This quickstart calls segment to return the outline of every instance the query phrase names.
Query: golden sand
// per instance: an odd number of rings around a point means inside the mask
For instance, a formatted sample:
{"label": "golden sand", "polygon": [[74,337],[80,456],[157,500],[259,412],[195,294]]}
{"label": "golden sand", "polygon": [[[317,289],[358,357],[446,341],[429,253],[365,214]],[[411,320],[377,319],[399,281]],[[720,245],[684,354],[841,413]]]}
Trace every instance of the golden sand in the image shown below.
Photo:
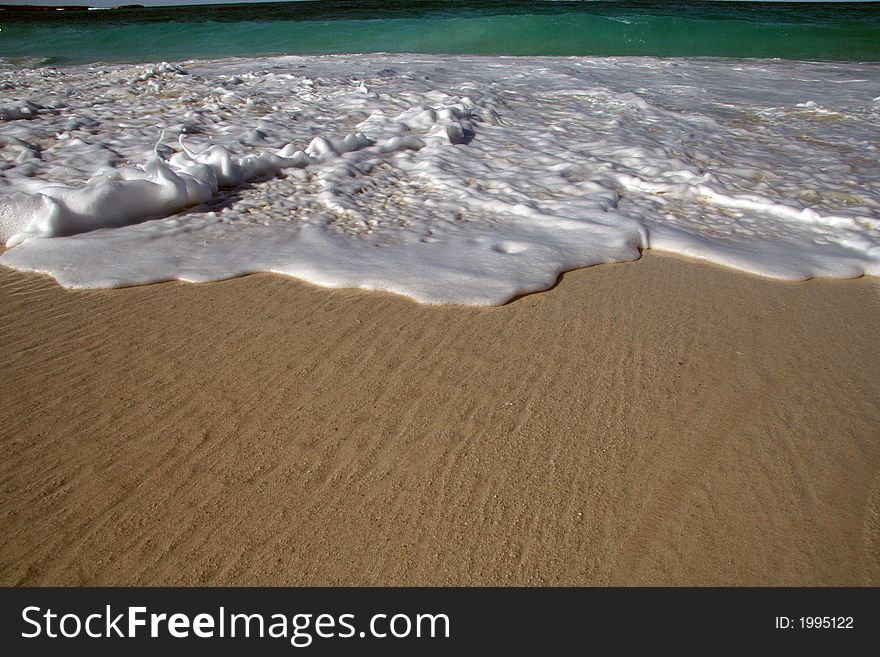
{"label": "golden sand", "polygon": [[557,287],[498,308],[427,307],[388,294],[326,290],[267,274],[202,285],[173,283],[108,291],[65,291],[48,279],[0,268],[0,482],[0,584],[120,585],[127,584],[301,585],[880,584],[880,282],[874,279],[780,283],[678,258],[647,253],[639,262],[594,267],[565,274]]}

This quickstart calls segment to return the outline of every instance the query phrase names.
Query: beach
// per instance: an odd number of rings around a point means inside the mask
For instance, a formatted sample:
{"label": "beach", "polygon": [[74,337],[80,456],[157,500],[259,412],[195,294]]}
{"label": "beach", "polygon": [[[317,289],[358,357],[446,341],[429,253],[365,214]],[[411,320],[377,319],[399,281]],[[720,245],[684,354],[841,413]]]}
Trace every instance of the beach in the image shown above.
{"label": "beach", "polygon": [[0,580],[5,585],[612,585],[877,585],[880,581],[880,447],[876,434],[880,400],[877,279],[781,283],[681,258],[647,253],[638,261],[567,272],[553,289],[495,308],[421,305],[394,295],[350,290],[330,291],[269,274],[199,285],[171,283],[114,290],[65,291],[49,279],[3,269],[0,296],[2,331],[2,521]]}
{"label": "beach", "polygon": [[461,3],[340,1],[275,5],[4,12],[0,73],[0,585],[210,585],[225,586],[880,585],[880,92],[879,7],[732,3]]}

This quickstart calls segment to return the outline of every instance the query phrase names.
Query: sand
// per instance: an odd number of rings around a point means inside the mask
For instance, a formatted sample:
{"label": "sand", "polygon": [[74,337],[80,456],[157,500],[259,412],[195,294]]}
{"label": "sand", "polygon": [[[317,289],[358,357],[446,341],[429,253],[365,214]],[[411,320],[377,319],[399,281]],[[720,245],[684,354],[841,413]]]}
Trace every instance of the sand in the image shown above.
{"label": "sand", "polygon": [[554,289],[497,308],[427,307],[389,294],[327,290],[267,274],[202,285],[172,283],[107,291],[66,291],[47,278],[0,268],[0,585],[705,585],[880,585],[880,280],[779,283],[680,258],[648,253],[641,261],[568,272]]}

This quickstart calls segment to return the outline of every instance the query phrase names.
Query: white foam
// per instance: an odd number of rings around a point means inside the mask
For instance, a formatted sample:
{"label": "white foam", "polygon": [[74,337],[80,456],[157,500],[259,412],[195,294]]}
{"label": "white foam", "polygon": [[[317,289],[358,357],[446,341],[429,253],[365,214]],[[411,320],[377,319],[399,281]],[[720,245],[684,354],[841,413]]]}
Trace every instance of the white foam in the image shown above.
{"label": "white foam", "polygon": [[[290,275],[322,286],[389,290],[426,303],[496,304],[553,285],[560,272],[592,264],[637,259],[641,248],[662,249],[777,278],[846,277],[880,273],[880,188],[878,108],[875,102],[880,65],[758,61],[628,59],[333,56],[105,67],[0,71],[0,88],[14,88],[22,95],[2,104],[0,130],[0,235],[10,247],[0,258],[6,266],[50,274],[66,287],[111,287],[169,280],[208,281],[260,271]],[[850,80],[875,84],[841,85]]]}
{"label": "white foam", "polygon": [[15,120],[36,118],[41,110],[46,109],[34,103],[27,98],[15,103],[6,105],[0,105],[0,121],[11,121]]}

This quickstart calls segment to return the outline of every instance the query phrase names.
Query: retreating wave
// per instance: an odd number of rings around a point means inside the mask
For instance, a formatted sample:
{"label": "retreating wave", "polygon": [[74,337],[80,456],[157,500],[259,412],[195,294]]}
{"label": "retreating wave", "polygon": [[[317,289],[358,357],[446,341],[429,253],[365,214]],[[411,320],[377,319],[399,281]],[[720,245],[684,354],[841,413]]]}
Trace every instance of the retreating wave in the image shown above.
{"label": "retreating wave", "polygon": [[205,281],[264,271],[291,275],[320,285],[389,290],[426,303],[496,304],[552,285],[560,272],[578,267],[638,258],[640,249],[658,248],[781,279],[880,275],[880,101],[880,65],[745,60],[630,58],[516,58],[354,55],[230,60],[175,65],[70,67],[62,69],[0,68],[0,86],[11,99],[0,107],[0,141],[5,157],[0,179],[0,234],[10,248],[0,258],[3,265],[49,274],[68,287],[109,287],[169,280]]}

